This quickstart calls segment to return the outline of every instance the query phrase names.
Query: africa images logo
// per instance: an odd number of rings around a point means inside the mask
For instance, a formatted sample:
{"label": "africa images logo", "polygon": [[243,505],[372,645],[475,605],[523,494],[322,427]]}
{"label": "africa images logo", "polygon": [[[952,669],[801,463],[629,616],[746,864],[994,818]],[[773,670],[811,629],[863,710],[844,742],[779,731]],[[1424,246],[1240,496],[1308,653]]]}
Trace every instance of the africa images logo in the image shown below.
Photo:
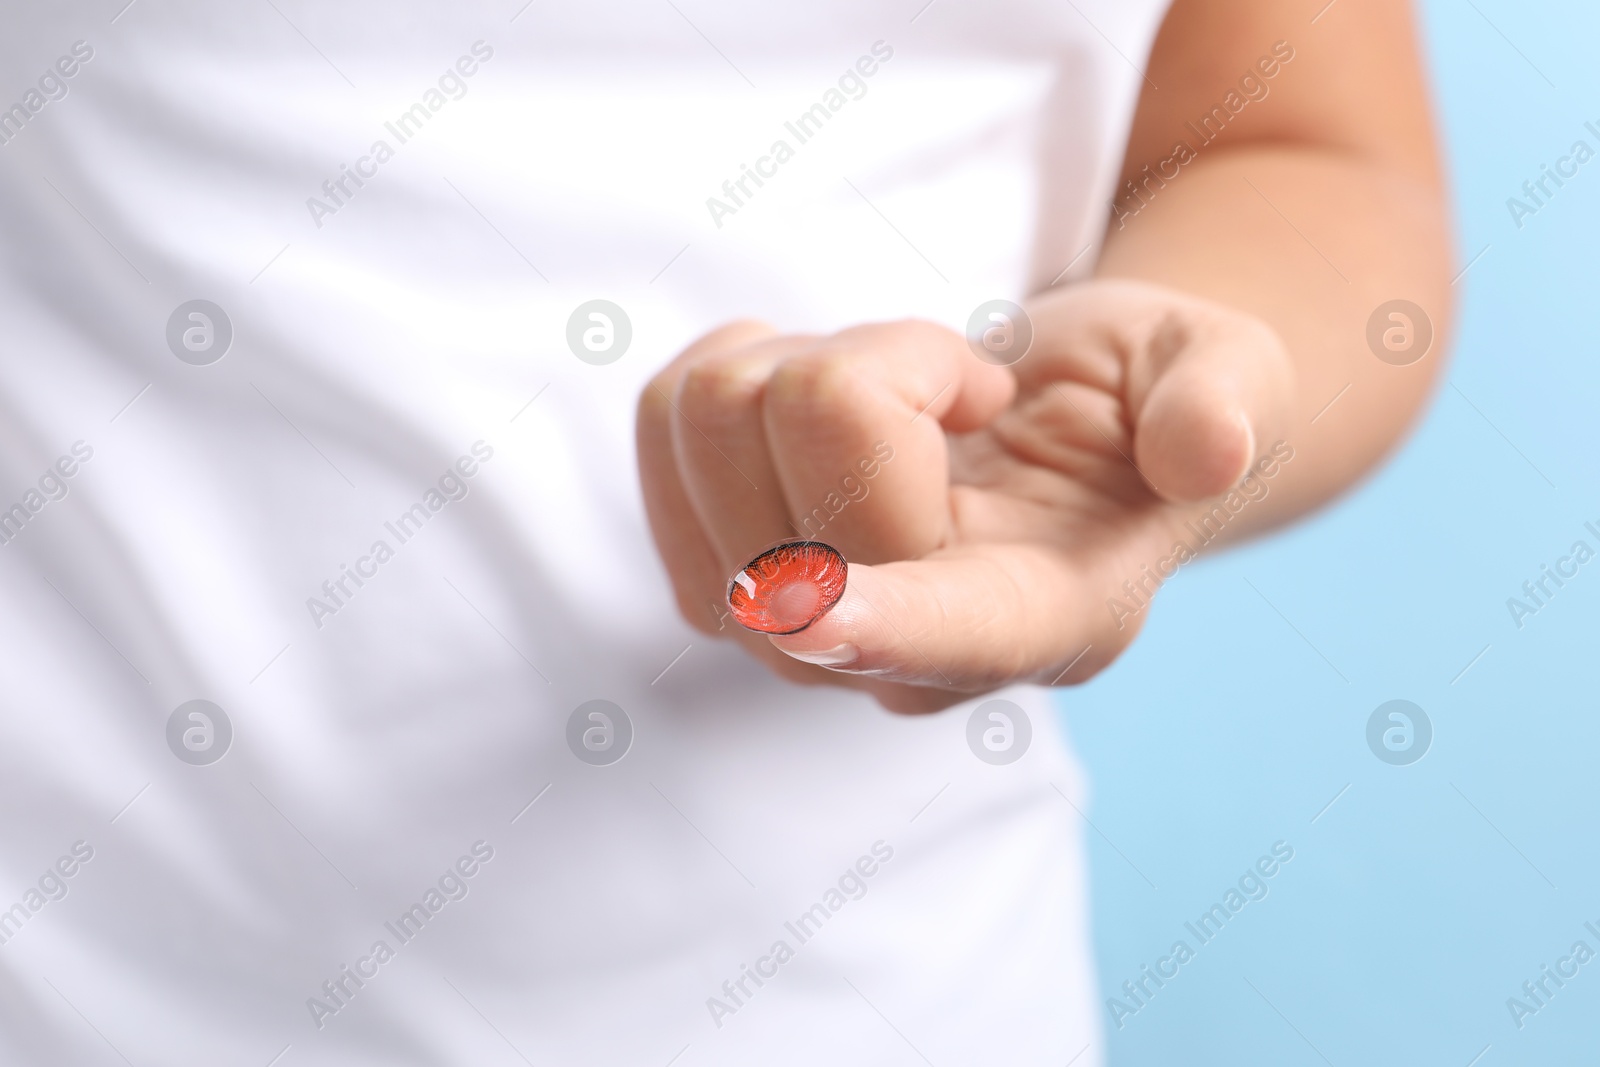
{"label": "africa images logo", "polygon": [[211,701],[196,698],[180,705],[169,716],[165,731],[168,747],[178,759],[193,766],[207,766],[220,760],[230,748],[233,734],[231,721],[223,709]]}
{"label": "africa images logo", "polygon": [[1430,748],[1433,737],[1432,723],[1425,710],[1411,701],[1396,699],[1385,702],[1373,711],[1367,723],[1366,736],[1369,748],[1378,759],[1393,766],[1407,766],[1420,760]]}

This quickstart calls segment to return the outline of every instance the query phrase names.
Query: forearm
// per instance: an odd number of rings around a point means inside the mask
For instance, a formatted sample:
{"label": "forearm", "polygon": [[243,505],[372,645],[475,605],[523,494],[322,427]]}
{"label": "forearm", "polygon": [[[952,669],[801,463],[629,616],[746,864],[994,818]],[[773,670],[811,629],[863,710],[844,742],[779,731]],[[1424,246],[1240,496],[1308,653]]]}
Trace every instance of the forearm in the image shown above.
{"label": "forearm", "polygon": [[[1443,192],[1435,184],[1344,152],[1257,143],[1203,154],[1157,191],[1136,216],[1111,223],[1099,275],[1157,282],[1252,313],[1275,329],[1288,351],[1296,374],[1294,418],[1285,438],[1296,457],[1274,477],[1271,495],[1240,515],[1240,533],[1275,525],[1317,506],[1353,482],[1396,443],[1420,409],[1441,368],[1451,312],[1450,249]],[[1434,330],[1427,356],[1405,367],[1378,360],[1367,344],[1367,323],[1377,306],[1400,297],[1424,308]]]}

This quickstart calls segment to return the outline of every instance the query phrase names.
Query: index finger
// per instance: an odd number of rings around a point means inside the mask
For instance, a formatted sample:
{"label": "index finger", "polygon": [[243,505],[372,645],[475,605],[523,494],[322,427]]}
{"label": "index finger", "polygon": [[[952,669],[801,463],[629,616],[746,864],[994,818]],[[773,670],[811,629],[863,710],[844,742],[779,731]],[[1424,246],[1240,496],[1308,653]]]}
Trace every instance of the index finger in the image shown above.
{"label": "index finger", "polygon": [[797,527],[804,535],[828,541],[851,559],[869,563],[920,557],[945,542],[950,523],[948,458],[945,432],[969,430],[987,423],[1013,397],[1015,385],[1009,370],[978,360],[961,336],[929,322],[904,322],[856,327],[842,332],[780,363],[766,385],[762,411],[774,466]]}

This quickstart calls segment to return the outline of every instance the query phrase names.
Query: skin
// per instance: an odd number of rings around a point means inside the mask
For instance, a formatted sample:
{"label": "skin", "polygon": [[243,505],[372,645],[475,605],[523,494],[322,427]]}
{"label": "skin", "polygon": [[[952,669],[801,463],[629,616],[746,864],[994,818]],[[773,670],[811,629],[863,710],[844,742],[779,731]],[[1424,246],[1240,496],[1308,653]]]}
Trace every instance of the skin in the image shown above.
{"label": "skin", "polygon": [[[1165,183],[1119,202],[1094,278],[1038,292],[1025,303],[1036,333],[1026,357],[1008,368],[978,360],[961,335],[925,321],[862,325],[831,336],[787,336],[759,322],[735,322],[708,333],[666,367],[642,393],[638,415],[639,460],[649,520],[685,617],[704,633],[733,638],[787,679],[863,689],[896,712],[932,711],[1013,682],[1080,684],[1112,662],[1137,634],[1149,610],[1122,585],[1174,567],[1174,542],[1197,543],[1184,524],[1206,514],[1259,463],[1248,502],[1213,544],[1269,529],[1317,507],[1350,486],[1395,446],[1435,385],[1452,310],[1447,205],[1409,5],[1390,0],[1341,0],[1318,19],[1280,0],[1176,0],[1155,43],[1122,174],[1127,182],[1199,137],[1184,125],[1216,107],[1280,40],[1295,53],[1217,139]],[[777,638],[743,632],[722,614],[728,579],[765,546],[800,533],[799,519],[821,503],[881,440],[896,454],[821,535],[851,561],[846,595],[832,611],[800,633]],[[1395,297],[1421,305],[1435,329],[1428,355],[1403,368],[1376,359],[1365,342],[1369,315]]]}

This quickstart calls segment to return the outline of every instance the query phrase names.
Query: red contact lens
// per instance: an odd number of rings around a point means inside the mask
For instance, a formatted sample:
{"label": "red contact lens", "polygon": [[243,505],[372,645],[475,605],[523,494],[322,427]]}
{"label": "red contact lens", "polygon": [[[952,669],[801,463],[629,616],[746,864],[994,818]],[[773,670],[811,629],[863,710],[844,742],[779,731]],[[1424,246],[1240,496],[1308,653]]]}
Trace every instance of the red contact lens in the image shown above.
{"label": "red contact lens", "polygon": [[831,609],[844,593],[848,567],[842,555],[829,545],[814,541],[796,541],[782,544],[761,553],[732,578],[727,598],[734,619],[747,629],[768,634],[792,634],[804,629]]}

